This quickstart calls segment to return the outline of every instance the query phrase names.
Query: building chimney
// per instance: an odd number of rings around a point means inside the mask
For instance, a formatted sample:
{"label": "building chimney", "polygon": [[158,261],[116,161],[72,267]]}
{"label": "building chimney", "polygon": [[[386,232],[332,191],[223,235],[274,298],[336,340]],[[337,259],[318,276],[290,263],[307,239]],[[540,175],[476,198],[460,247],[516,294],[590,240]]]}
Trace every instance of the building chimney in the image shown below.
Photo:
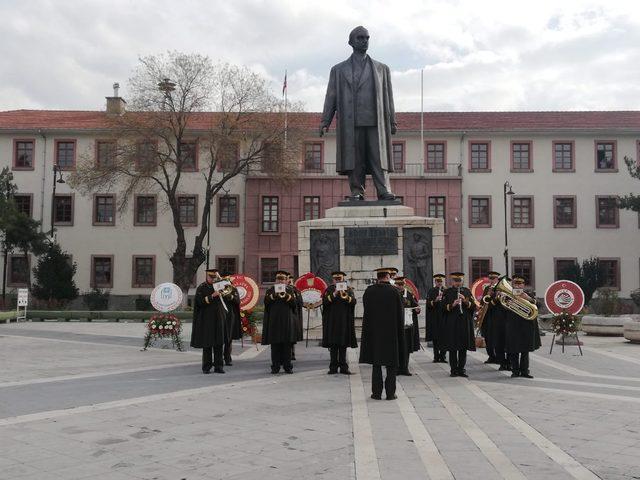
{"label": "building chimney", "polygon": [[119,83],[114,83],[113,86],[114,93],[112,97],[106,97],[107,102],[106,107],[106,112],[109,114],[121,115],[125,113],[126,107],[126,101],[119,96]]}

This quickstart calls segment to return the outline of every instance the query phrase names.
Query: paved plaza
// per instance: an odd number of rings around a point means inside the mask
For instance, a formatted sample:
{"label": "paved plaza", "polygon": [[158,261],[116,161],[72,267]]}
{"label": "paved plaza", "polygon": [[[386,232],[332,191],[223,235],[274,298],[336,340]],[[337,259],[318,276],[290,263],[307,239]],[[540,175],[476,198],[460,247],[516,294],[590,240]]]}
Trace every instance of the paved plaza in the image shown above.
{"label": "paved plaza", "polygon": [[0,479],[240,479],[483,479],[640,479],[640,346],[628,344],[622,338],[585,337],[584,357],[578,354],[577,347],[557,348],[549,355],[550,336],[543,337],[544,345],[532,358],[534,380],[514,379],[482,363],[485,357],[479,353],[470,354],[468,365],[469,380],[449,377],[446,365],[432,363],[429,351],[412,355],[412,377],[400,377],[397,401],[370,400],[370,367],[356,365],[357,351],[350,352],[353,376],[327,375],[328,353],[314,342],[298,344],[294,375],[269,375],[269,350],[237,342],[234,347],[235,363],[222,374],[201,375],[199,351],[178,352],[161,348],[140,352],[144,324],[44,323],[0,325]]}

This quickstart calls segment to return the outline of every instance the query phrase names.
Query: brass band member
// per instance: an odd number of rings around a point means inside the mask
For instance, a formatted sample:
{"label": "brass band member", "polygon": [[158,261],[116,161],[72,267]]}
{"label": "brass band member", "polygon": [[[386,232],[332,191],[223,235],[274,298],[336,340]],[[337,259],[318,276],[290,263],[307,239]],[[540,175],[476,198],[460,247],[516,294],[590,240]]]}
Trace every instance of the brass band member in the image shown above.
{"label": "brass band member", "polygon": [[485,341],[488,358],[485,363],[500,364],[500,370],[508,370],[509,366],[506,358],[505,349],[505,333],[506,309],[497,301],[493,290],[502,275],[498,272],[492,271],[487,274],[490,281],[490,286],[486,287],[483,292],[483,303],[488,303],[489,305],[482,324],[481,331]]}
{"label": "brass band member", "polygon": [[355,294],[352,288],[346,285],[346,289],[337,290],[337,285],[345,282],[346,273],[339,271],[331,272],[333,284],[327,287],[323,295],[322,325],[323,329],[322,347],[330,349],[330,364],[328,374],[337,374],[339,369],[341,374],[351,375],[348,364],[346,351],[347,347],[357,348],[354,314],[356,302]]}
{"label": "brass band member", "polygon": [[264,300],[265,310],[263,321],[262,345],[271,345],[271,374],[279,373],[281,366],[287,374],[293,373],[291,358],[292,346],[297,340],[295,321],[295,311],[297,307],[295,293],[288,283],[288,273],[283,271],[276,272],[275,285],[266,291]]}
{"label": "brass band member", "polygon": [[400,352],[404,350],[404,336],[403,303],[400,294],[390,283],[390,270],[386,268],[376,269],[377,283],[370,285],[365,291],[363,298],[364,311],[362,325],[362,336],[359,362],[372,365],[372,398],[380,401],[383,388],[382,366],[386,366],[386,377],[384,384],[387,400],[395,400],[396,380],[396,374],[400,357]]}
{"label": "brass band member", "polygon": [[242,337],[240,313],[240,297],[237,288],[232,284],[230,275],[225,275],[224,279],[231,283],[224,291],[221,292],[227,309],[226,313],[228,338],[224,345],[223,355],[225,366],[233,366],[231,354],[232,352],[232,342]]}
{"label": "brass band member", "polygon": [[450,376],[468,377],[465,370],[467,350],[475,351],[475,340],[473,320],[473,313],[475,306],[471,291],[463,286],[464,274],[460,272],[451,272],[451,286],[445,291],[444,300],[446,311],[445,333],[443,345],[449,352],[449,360],[451,371]]}
{"label": "brass band member", "polygon": [[206,280],[197,287],[194,299],[193,321],[190,345],[194,348],[202,348],[202,370],[204,374],[209,374],[213,365],[215,373],[225,373],[223,367],[223,346],[227,341],[227,326],[226,311],[222,303],[220,294],[214,288],[213,284],[221,279],[217,269],[207,269],[206,274]]}
{"label": "brass band member", "polygon": [[443,340],[445,324],[445,318],[446,312],[444,304],[445,278],[444,274],[441,273],[433,275],[434,285],[427,293],[426,302],[426,330],[425,341],[431,341],[433,345],[433,363],[446,363],[446,349],[443,348]]}
{"label": "brass band member", "polygon": [[[303,314],[303,308],[304,304],[301,292],[296,288],[294,282],[294,278],[292,274],[288,273],[288,278],[289,284],[293,290],[296,298],[295,324],[296,326],[296,338],[298,342],[304,339]],[[292,360],[296,360],[295,351],[295,343],[292,346]]]}
{"label": "brass band member", "polygon": [[[540,348],[541,344],[539,328],[537,318],[533,320],[528,320],[507,309],[506,324],[506,350],[511,365],[512,377],[534,378],[530,375],[529,364],[529,353]],[[514,295],[536,304],[535,293],[524,291],[525,281],[523,277],[514,275],[512,283],[513,291]]]}
{"label": "brass band member", "polygon": [[[408,376],[412,376],[408,367],[410,354],[420,349],[418,315],[421,311],[417,300],[413,294],[406,286],[405,277],[401,276],[395,276],[395,286],[399,291],[402,297],[405,315],[403,317],[404,321],[405,347],[400,360],[400,365],[398,375]],[[407,309],[411,309],[411,323],[406,322],[406,313]]]}

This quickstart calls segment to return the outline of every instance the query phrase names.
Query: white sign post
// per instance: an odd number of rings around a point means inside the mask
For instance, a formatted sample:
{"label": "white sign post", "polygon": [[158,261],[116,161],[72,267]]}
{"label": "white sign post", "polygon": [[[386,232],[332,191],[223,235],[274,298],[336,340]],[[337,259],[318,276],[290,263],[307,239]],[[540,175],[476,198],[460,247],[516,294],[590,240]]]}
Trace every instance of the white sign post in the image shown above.
{"label": "white sign post", "polygon": [[[27,313],[28,301],[29,289],[25,288],[18,289],[17,304],[17,308],[16,321],[19,322],[20,320],[27,321]],[[22,315],[20,310],[22,306]]]}

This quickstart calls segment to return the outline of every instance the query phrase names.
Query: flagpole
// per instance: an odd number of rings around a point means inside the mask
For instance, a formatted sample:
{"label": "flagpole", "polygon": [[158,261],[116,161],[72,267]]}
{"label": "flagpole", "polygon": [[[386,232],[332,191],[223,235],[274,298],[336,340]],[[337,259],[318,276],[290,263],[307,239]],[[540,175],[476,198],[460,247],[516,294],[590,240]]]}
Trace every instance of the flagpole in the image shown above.
{"label": "flagpole", "polygon": [[283,88],[284,100],[284,110],[285,108],[284,115],[284,146],[286,150],[287,144],[287,140],[288,118],[288,99],[287,76],[287,70],[285,70],[285,76]]}
{"label": "flagpole", "polygon": [[421,140],[422,162],[423,168],[425,168],[425,156],[424,133],[424,69],[421,69],[421,127]]}

